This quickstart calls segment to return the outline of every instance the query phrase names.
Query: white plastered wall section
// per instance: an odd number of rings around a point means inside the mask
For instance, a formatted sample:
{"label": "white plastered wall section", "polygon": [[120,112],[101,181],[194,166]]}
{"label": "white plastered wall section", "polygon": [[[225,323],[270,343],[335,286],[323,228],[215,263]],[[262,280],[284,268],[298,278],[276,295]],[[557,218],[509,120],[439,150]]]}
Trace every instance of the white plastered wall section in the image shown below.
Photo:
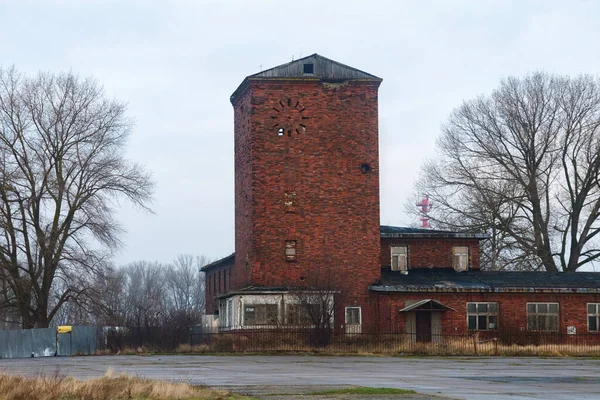
{"label": "white plastered wall section", "polygon": [[[220,299],[218,325],[221,330],[250,329],[272,329],[284,327],[294,327],[286,324],[286,318],[287,306],[292,305],[311,303],[316,304],[326,303],[330,305],[330,323],[333,328],[334,316],[333,310],[334,302],[334,293],[325,295],[321,293],[315,294],[312,300],[310,294],[302,294],[301,296],[293,293],[273,293],[271,294],[237,294],[221,300]],[[256,306],[259,305],[277,305],[277,323],[273,324],[247,325],[244,324],[244,313],[247,306]]]}

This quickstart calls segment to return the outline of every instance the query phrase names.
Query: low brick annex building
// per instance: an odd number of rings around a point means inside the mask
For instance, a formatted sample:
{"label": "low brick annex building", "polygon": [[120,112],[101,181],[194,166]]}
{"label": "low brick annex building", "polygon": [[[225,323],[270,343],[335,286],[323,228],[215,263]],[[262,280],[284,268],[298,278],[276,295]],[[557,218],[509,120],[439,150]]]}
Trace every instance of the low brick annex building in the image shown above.
{"label": "low brick annex building", "polygon": [[600,273],[489,272],[480,270],[479,243],[486,235],[385,226],[380,226],[379,193],[378,92],[380,78],[315,54],[247,77],[231,96],[234,112],[235,172],[235,253],[205,267],[207,319],[222,330],[298,325],[307,321],[306,299],[315,299],[314,309],[330,304],[332,311],[327,317],[336,330],[349,332],[392,331],[413,333],[418,340],[435,340],[436,334],[505,329],[571,333],[600,332]]}

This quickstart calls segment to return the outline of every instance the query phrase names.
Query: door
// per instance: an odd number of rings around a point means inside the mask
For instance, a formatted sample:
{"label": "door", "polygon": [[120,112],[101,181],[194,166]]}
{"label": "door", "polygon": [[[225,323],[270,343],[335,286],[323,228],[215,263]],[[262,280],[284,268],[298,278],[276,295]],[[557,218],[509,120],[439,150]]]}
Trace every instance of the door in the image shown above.
{"label": "door", "polygon": [[431,312],[416,312],[416,338],[417,342],[431,342],[431,326],[432,328],[431,319]]}

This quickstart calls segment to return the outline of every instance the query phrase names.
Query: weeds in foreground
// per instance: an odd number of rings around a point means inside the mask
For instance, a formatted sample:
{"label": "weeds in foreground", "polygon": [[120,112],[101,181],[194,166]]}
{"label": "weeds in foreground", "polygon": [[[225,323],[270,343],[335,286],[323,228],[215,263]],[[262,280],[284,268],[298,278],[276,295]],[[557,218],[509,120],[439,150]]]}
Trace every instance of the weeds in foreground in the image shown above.
{"label": "weeds in foreground", "polygon": [[445,339],[436,343],[423,343],[407,340],[397,340],[359,341],[353,342],[348,340],[334,342],[324,347],[316,347],[305,344],[300,341],[293,344],[271,340],[262,344],[257,341],[248,342],[241,340],[231,341],[225,336],[209,343],[192,346],[188,344],[180,345],[174,352],[181,354],[217,354],[221,353],[234,354],[288,353],[299,354],[344,355],[378,355],[391,356],[404,355],[427,356],[527,356],[550,357],[575,356],[594,357],[600,356],[600,344],[543,343],[539,344],[507,344],[496,341],[475,341],[471,338],[455,338]]}
{"label": "weeds in foreground", "polygon": [[162,381],[156,381],[123,375],[113,376],[109,371],[103,378],[80,381],[70,377],[62,376],[57,372],[50,376],[42,375],[32,378],[6,374],[0,374],[0,399],[5,400],[211,400],[232,398],[228,392],[214,390],[185,383],[178,383]]}

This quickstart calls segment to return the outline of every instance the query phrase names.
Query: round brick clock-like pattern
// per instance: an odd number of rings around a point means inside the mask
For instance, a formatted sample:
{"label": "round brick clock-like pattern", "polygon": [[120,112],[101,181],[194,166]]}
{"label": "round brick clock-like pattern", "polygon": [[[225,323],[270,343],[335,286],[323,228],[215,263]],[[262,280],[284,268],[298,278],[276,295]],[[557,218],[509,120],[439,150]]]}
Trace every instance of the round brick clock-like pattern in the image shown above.
{"label": "round brick clock-like pattern", "polygon": [[276,131],[278,136],[282,136],[286,135],[289,137],[302,134],[306,132],[307,124],[309,118],[306,114],[306,108],[297,100],[287,98],[289,99],[279,100],[273,108],[273,113],[271,117],[273,124],[272,128]]}

